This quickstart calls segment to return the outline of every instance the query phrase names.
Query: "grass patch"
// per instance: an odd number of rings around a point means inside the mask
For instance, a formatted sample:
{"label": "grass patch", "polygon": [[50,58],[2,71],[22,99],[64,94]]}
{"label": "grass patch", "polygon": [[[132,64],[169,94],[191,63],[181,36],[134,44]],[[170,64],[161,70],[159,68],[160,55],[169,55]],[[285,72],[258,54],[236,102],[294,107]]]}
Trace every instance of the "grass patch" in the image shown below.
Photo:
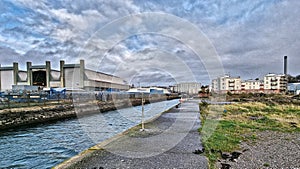
{"label": "grass patch", "polygon": [[[242,141],[251,142],[255,142],[257,138],[256,132],[268,130],[284,132],[299,132],[300,106],[294,105],[273,105],[256,102],[250,103],[240,103],[223,106],[200,104],[202,126],[199,130],[202,136],[202,140],[205,148],[205,154],[209,160],[210,168],[215,168],[216,161],[221,158],[219,151],[228,152],[241,149],[239,146]],[[219,118],[215,118],[219,116]]]}

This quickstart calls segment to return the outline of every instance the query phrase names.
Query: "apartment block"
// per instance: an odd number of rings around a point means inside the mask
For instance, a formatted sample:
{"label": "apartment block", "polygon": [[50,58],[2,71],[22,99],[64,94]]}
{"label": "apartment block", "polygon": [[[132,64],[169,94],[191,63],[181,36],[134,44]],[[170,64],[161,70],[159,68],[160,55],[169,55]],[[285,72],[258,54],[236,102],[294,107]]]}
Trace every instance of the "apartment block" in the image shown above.
{"label": "apartment block", "polygon": [[201,89],[201,83],[195,82],[182,82],[184,83],[179,83],[174,86],[174,91],[180,93],[184,93],[190,95],[194,95],[198,94],[198,93]]}
{"label": "apartment block", "polygon": [[285,93],[287,90],[287,80],[285,75],[272,74],[268,74],[264,76],[263,80],[256,79],[254,80],[251,79],[242,81],[239,77],[231,77],[227,75],[223,76],[217,78],[212,80],[212,84],[211,88],[212,92],[219,93],[225,93],[229,92],[234,93],[267,93],[265,94],[274,93]]}
{"label": "apartment block", "polygon": [[229,91],[234,93],[240,91],[241,89],[241,81],[240,77],[232,77],[228,75],[220,77],[219,77],[216,79],[212,80],[212,92],[221,93],[225,93]]}
{"label": "apartment block", "polygon": [[264,92],[267,93],[279,93],[286,92],[287,90],[287,80],[285,75],[269,74],[267,74],[264,78]]}
{"label": "apartment block", "polygon": [[241,84],[241,92],[248,93],[254,93],[263,92],[264,88],[264,81],[260,80],[256,79],[258,80],[254,80],[250,79],[248,80],[242,81]]}

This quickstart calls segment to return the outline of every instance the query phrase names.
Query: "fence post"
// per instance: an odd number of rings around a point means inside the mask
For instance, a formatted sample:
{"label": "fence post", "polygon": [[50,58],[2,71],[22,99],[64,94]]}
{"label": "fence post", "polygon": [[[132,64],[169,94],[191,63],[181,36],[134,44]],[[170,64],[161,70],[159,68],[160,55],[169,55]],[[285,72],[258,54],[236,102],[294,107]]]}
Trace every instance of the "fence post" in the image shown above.
{"label": "fence post", "polygon": [[7,99],[8,97],[7,103],[8,101],[8,108],[10,109],[11,108],[10,103],[10,92],[8,92],[8,96]]}
{"label": "fence post", "polygon": [[30,105],[30,91],[28,91],[27,94],[27,103],[29,107]]}

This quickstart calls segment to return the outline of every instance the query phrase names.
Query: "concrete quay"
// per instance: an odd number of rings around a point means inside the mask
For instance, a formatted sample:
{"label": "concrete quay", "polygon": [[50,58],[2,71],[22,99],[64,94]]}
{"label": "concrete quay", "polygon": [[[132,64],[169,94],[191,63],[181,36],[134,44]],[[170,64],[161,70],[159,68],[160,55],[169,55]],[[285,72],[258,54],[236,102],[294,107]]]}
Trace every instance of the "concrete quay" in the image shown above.
{"label": "concrete quay", "polygon": [[177,106],[163,113],[149,121],[145,125],[145,130],[142,130],[140,125],[134,127],[114,137],[98,144],[94,146],[74,157],[53,168],[58,169],[66,168],[70,169],[77,168],[99,168],[103,169],[118,168],[196,168],[208,168],[208,162],[205,156],[193,153],[196,150],[202,149],[200,137],[198,130],[201,124],[200,121],[199,105],[197,100],[191,100],[182,103],[180,106]]}

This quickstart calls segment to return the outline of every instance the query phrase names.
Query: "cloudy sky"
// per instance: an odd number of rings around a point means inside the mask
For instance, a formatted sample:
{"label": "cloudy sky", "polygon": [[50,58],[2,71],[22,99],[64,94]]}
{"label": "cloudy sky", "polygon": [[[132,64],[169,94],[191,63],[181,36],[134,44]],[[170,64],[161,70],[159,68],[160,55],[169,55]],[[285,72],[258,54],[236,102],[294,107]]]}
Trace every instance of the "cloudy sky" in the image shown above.
{"label": "cloudy sky", "polygon": [[245,79],[261,77],[267,73],[283,73],[283,56],[288,55],[288,70],[291,75],[299,75],[300,20],[299,18],[300,0],[222,0],[180,1],[169,0],[137,1],[83,0],[0,0],[0,60],[1,66],[11,66],[13,62],[19,62],[20,69],[25,69],[26,61],[32,61],[34,65],[44,64],[46,60],[52,60],[52,68],[58,69],[59,60],[64,60],[68,63],[78,63],[80,59],[85,59],[88,68],[122,77],[130,83],[145,85],[169,85],[177,82],[190,81],[197,81],[208,85],[211,79],[222,73],[228,73],[233,76],[240,76]]}

